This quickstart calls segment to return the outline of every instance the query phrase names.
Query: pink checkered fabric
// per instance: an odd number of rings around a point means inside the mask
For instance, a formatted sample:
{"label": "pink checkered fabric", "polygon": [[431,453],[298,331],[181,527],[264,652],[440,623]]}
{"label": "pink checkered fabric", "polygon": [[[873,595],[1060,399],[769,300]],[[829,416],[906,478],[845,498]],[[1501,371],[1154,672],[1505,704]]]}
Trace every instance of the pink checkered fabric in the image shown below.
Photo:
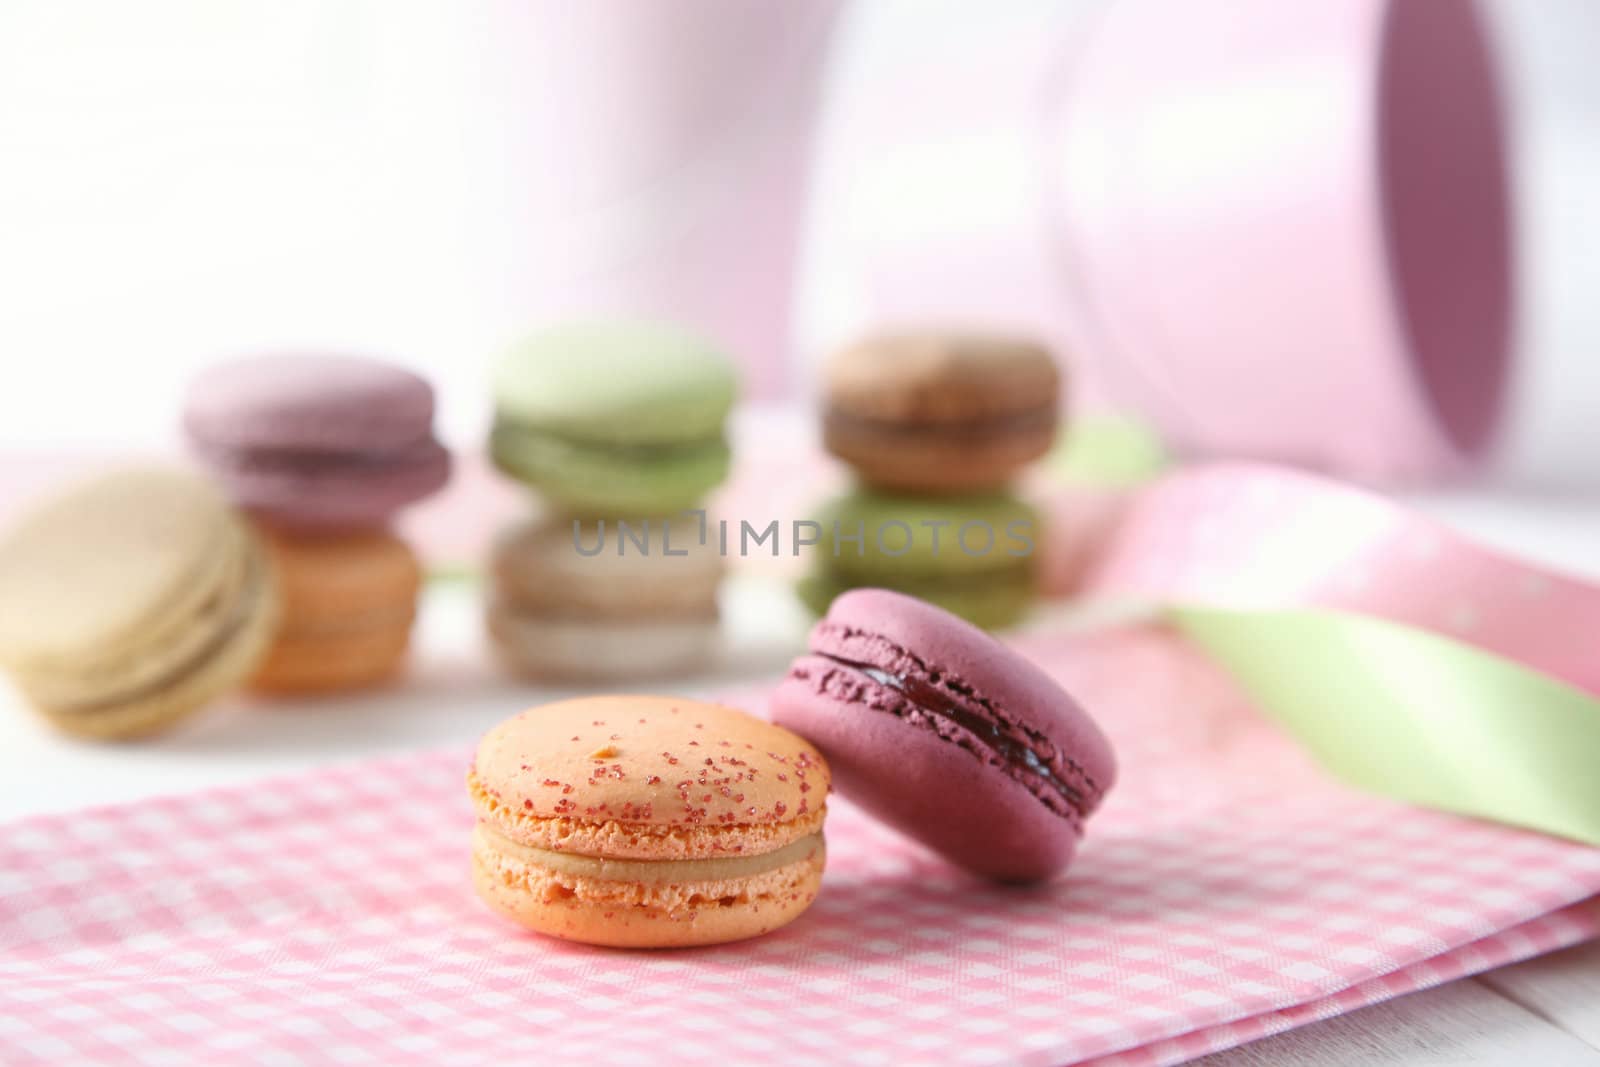
{"label": "pink checkered fabric", "polygon": [[1143,629],[1088,638],[1035,637],[1023,645],[1097,711],[1123,754],[1123,778],[1067,879],[1043,888],[992,887],[961,875],[836,799],[825,888],[813,909],[793,926],[755,942],[684,952],[631,953],[550,942],[507,926],[478,904],[467,882],[466,749],[349,767],[246,788],[32,820],[0,829],[0,1062],[474,1064],[514,1056],[518,1062],[669,1063],[692,1057],[765,1064],[1058,1064],[1101,1058],[1111,1064],[1166,1064],[1585,939],[1600,931],[1600,850],[1358,795],[1326,778],[1175,637]]}

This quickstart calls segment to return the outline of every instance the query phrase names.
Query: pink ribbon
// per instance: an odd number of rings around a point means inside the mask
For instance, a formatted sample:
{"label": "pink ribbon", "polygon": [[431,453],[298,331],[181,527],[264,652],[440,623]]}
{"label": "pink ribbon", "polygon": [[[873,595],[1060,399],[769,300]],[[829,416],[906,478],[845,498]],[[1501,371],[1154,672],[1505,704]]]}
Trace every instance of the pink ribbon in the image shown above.
{"label": "pink ribbon", "polygon": [[1086,591],[1094,595],[1226,608],[1277,609],[1313,607],[1375,617],[1448,636],[1591,691],[1600,690],[1600,587],[1535,566],[1480,546],[1381,497],[1316,476],[1265,465],[1229,463],[1191,469],[1166,477],[1136,497],[1088,577]]}

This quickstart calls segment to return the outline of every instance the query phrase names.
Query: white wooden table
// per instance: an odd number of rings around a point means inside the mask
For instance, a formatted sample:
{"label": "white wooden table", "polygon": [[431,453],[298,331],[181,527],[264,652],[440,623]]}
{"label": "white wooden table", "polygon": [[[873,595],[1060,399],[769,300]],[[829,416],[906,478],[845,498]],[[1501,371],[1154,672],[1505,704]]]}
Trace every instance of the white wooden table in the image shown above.
{"label": "white wooden table", "polygon": [[[425,596],[411,684],[393,692],[269,707],[232,704],[157,744],[121,746],[83,745],[55,736],[16,706],[16,697],[0,683],[0,819],[232,783],[271,774],[449,743],[467,744],[513,710],[566,694],[507,682],[485,667],[479,618],[479,591],[471,582],[435,583]],[[1208,1058],[1210,1067],[1256,1065],[1477,1064],[1513,1067],[1600,1066],[1600,943],[1406,997]],[[1433,497],[1417,502],[1492,541],[1600,579],[1600,500],[1590,505],[1516,504],[1479,496]],[[809,625],[787,589],[770,580],[746,578],[730,581],[724,599],[728,647],[716,672],[684,684],[688,690],[771,676],[785,667]]]}

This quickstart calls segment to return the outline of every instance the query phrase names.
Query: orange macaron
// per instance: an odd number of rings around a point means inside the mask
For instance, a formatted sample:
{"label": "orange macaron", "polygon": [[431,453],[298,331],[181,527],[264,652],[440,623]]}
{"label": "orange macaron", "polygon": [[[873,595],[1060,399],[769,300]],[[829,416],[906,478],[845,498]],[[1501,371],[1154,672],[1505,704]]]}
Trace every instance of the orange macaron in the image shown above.
{"label": "orange macaron", "polygon": [[422,577],[419,562],[407,544],[388,532],[370,531],[305,536],[266,529],[265,538],[277,577],[282,613],[278,634],[251,682],[252,689],[277,693],[315,693],[357,688],[381,682],[394,674],[405,659]]}
{"label": "orange macaron", "polygon": [[764,934],[794,920],[811,904],[820,886],[825,858],[823,827],[831,775],[822,757],[810,743],[779,727],[728,707],[671,697],[596,696],[528,709],[485,735],[468,777],[477,819],[472,848],[473,881],[480,896],[500,914],[540,934],[614,947],[678,947],[728,942]]}

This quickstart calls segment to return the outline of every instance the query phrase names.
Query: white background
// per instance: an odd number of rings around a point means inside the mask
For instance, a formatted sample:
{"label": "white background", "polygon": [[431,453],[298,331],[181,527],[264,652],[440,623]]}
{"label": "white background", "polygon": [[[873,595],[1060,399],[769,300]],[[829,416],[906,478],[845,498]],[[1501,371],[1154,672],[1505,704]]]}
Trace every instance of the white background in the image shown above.
{"label": "white background", "polygon": [[[489,315],[473,281],[468,219],[476,187],[460,133],[465,118],[485,107],[472,97],[472,54],[453,5],[442,0],[145,0],[0,0],[0,428],[0,448],[170,441],[177,393],[192,369],[221,355],[284,344],[350,347],[385,353],[425,369],[441,387],[444,432],[457,445],[477,441],[486,415],[485,362],[512,325]],[[1521,374],[1513,403],[1518,431],[1505,465],[1516,480],[1600,483],[1589,475],[1600,347],[1600,212],[1591,203],[1600,175],[1600,5],[1584,0],[1491,0],[1513,84],[1524,277]],[[994,36],[995,26],[1084,9],[1089,0],[874,0],[848,8],[839,29],[818,157],[828,170],[830,129],[920,50]],[[853,290],[847,223],[823,196],[811,213],[792,358],[802,361],[871,313]],[[1002,173],[988,185],[979,166],[963,194],[977,201],[1006,195]]]}

